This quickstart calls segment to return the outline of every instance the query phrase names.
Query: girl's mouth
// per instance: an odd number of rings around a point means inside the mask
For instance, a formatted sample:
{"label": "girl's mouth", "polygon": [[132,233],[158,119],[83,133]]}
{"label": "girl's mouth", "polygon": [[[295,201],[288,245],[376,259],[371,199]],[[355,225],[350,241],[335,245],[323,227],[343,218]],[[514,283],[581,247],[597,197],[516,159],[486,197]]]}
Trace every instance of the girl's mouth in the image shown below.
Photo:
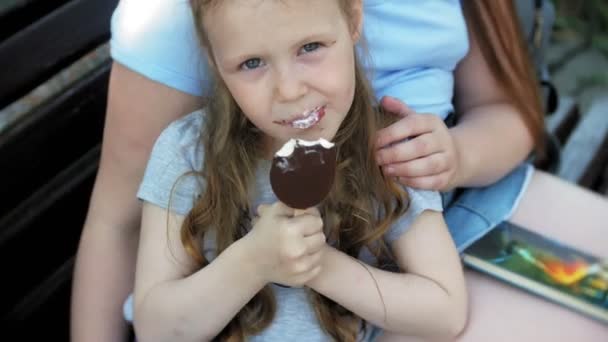
{"label": "girl's mouth", "polygon": [[324,117],[325,113],[325,106],[320,106],[311,110],[298,115],[294,118],[290,120],[275,121],[274,123],[281,124],[279,125],[289,126],[293,128],[305,130],[315,125]]}

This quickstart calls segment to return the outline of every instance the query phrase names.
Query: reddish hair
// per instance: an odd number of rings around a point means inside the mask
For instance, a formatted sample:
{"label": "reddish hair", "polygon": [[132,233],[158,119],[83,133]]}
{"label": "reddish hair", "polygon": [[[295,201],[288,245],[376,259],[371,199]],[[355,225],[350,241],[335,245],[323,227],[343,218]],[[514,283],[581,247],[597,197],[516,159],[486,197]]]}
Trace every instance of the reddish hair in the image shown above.
{"label": "reddish hair", "polygon": [[517,13],[512,0],[475,0],[473,1],[463,1],[464,12],[476,40],[492,74],[513,105],[517,108],[534,140],[538,152],[542,152],[544,124],[544,112],[542,108],[539,84],[517,17]]}

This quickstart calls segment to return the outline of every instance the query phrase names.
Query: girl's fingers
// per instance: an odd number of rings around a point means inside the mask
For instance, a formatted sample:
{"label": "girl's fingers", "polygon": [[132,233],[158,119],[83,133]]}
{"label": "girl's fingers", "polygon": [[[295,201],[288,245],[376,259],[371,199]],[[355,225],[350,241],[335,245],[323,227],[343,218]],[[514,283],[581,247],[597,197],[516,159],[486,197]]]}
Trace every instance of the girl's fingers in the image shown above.
{"label": "girl's fingers", "polygon": [[283,203],[278,201],[273,204],[260,204],[256,210],[259,217],[263,216],[267,213],[273,212],[272,213],[277,216],[290,217],[294,215],[294,209],[289,207]]}
{"label": "girl's fingers", "polygon": [[423,134],[411,140],[401,142],[389,147],[383,148],[376,151],[376,157],[378,165],[386,165],[406,162],[441,152],[441,147],[437,138],[432,134]]}
{"label": "girl's fingers", "polygon": [[437,175],[450,170],[444,153],[436,153],[425,157],[402,163],[390,164],[383,166],[383,171],[386,176],[411,178]]}
{"label": "girl's fingers", "polygon": [[323,233],[323,221],[321,217],[316,215],[306,213],[301,215],[291,218],[292,226],[297,231],[299,235],[305,237],[312,236],[318,233]]}
{"label": "girl's fingers", "polygon": [[299,259],[291,264],[288,269],[294,275],[300,275],[309,272],[320,264],[322,256],[322,253],[318,252],[316,253],[310,254],[299,258]]}
{"label": "girl's fingers", "polygon": [[320,266],[322,260],[323,254],[322,252],[316,252],[318,253],[311,254],[304,257],[298,262],[296,270],[300,273],[304,274],[312,272],[316,268]]}
{"label": "girl's fingers", "polygon": [[377,132],[376,147],[381,148],[391,144],[397,143],[409,138],[417,137],[417,136],[434,131],[437,126],[436,120],[441,120],[433,115],[425,114],[418,114],[414,113],[410,114],[389,126],[381,129]]}
{"label": "girl's fingers", "polygon": [[300,287],[305,285],[309,282],[315,278],[321,273],[322,269],[320,265],[315,267],[309,271],[303,273],[298,276],[295,281],[298,285],[294,287]]}
{"label": "girl's fingers", "polygon": [[320,218],[320,213],[318,209],[319,208],[314,207],[310,207],[310,208],[304,210],[305,215],[306,214],[309,214],[315,216],[319,216]]}
{"label": "girl's fingers", "polygon": [[419,189],[426,190],[442,191],[446,189],[448,185],[448,177],[447,173],[441,173],[441,174],[429,176],[419,177],[398,177],[400,183],[406,186]]}
{"label": "girl's fingers", "polygon": [[404,116],[415,113],[415,111],[413,110],[403,102],[400,100],[390,96],[385,96],[381,99],[380,104],[384,111],[395,115]]}
{"label": "girl's fingers", "polygon": [[315,253],[322,249],[326,244],[326,236],[321,232],[322,233],[317,233],[304,238],[304,241],[307,247],[308,253],[311,254]]}

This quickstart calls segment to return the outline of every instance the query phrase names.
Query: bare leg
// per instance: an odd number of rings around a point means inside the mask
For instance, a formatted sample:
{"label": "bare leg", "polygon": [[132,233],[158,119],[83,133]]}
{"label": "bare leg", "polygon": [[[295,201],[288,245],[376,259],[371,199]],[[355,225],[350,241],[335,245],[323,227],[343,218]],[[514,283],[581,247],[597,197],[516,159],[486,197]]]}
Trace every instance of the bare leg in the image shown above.
{"label": "bare leg", "polygon": [[[468,326],[458,340],[467,342],[472,341],[608,341],[608,326],[508,285],[472,271],[466,271],[470,300],[470,313]],[[513,222],[604,258],[608,258],[608,199],[595,194],[542,172],[535,172],[532,181],[513,218]],[[421,341],[416,339],[385,334],[379,341]]]}
{"label": "bare leg", "polygon": [[608,199],[597,194],[540,171],[536,171],[519,207],[515,213],[511,221],[571,245],[582,249],[603,258],[608,258]]}

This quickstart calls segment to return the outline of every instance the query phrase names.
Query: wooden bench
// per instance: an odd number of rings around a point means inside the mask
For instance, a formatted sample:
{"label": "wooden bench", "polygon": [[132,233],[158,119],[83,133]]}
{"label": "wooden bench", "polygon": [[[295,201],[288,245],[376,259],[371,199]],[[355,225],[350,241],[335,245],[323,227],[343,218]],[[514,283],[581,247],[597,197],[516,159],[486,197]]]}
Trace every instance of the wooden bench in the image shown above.
{"label": "wooden bench", "polygon": [[563,147],[560,166],[558,170],[557,175],[569,181],[577,183],[585,187],[595,190],[599,190],[601,178],[604,170],[608,164],[608,97],[598,99],[592,103],[589,109],[582,118]]}
{"label": "wooden bench", "polygon": [[537,163],[538,167],[545,169],[570,182],[576,183],[591,190],[604,194],[606,190],[606,180],[604,175],[608,172],[608,97],[596,99],[585,113],[581,114],[575,101],[570,97],[562,97],[558,108],[555,113],[548,117],[546,121],[546,127],[549,134],[549,145],[556,144],[559,150],[558,155],[552,155],[551,167],[547,166],[550,162],[542,160]]}
{"label": "wooden bench", "polygon": [[[110,16],[118,1],[78,0],[15,0],[11,8],[0,8],[0,21],[3,27],[0,42],[0,160],[0,266],[3,271],[3,290],[0,294],[0,319],[3,337],[9,332],[16,333],[17,340],[28,341],[44,336],[46,340],[69,341],[69,310],[73,263],[98,163],[105,110],[110,61],[107,55],[101,62],[90,66],[85,59],[92,54],[104,55],[104,45],[108,41]],[[74,76],[79,63],[86,72]]]}

